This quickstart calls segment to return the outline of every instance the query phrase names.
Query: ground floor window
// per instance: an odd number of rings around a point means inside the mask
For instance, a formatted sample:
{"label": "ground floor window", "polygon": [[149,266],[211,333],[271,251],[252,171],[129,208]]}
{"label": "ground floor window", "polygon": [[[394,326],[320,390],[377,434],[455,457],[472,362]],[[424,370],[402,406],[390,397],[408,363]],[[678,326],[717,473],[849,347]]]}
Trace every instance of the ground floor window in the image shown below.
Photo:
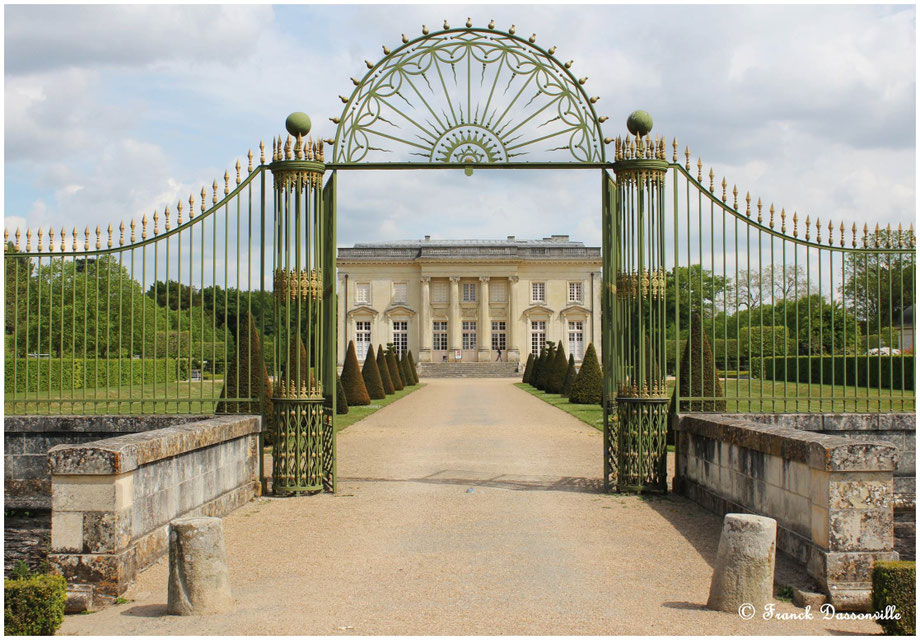
{"label": "ground floor window", "polygon": [[368,349],[370,345],[371,337],[371,325],[370,321],[356,321],[355,340],[356,354],[359,362],[363,361],[366,357]]}
{"label": "ground floor window", "polygon": [[447,323],[446,321],[433,321],[433,349],[437,351],[446,351],[448,348]]}
{"label": "ground floor window", "polygon": [[475,350],[477,347],[477,336],[476,321],[462,321],[462,349],[467,350]]}
{"label": "ground floor window", "polygon": [[583,321],[568,321],[568,336],[569,352],[573,355],[576,360],[582,360],[584,353],[584,340]]}
{"label": "ground floor window", "polygon": [[546,335],[546,321],[531,321],[531,353],[537,356],[541,353],[545,345]]}
{"label": "ground floor window", "polygon": [[401,358],[404,353],[408,350],[408,321],[393,321],[393,338],[394,346],[396,350],[397,356]]}
{"label": "ground floor window", "polygon": [[506,325],[505,321],[492,321],[492,350],[499,350],[503,351],[506,350]]}

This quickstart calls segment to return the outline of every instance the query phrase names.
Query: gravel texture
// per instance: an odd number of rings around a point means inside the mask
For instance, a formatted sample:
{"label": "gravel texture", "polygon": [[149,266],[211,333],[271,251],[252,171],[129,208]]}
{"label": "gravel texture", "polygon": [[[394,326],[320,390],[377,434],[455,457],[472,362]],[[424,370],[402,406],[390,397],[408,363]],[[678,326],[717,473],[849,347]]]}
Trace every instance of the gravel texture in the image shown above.
{"label": "gravel texture", "polygon": [[[500,379],[430,379],[427,386],[340,433],[338,443],[339,494],[294,498],[259,498],[223,519],[235,608],[228,614],[199,617],[165,616],[168,570],[166,557],[139,576],[125,603],[90,615],[67,616],[62,634],[219,634],[223,635],[502,634],[770,634],[878,633],[881,629],[872,621],[823,620],[817,611],[813,620],[742,620],[738,615],[705,610],[722,519],[679,497],[644,498],[600,494],[602,439],[600,432]],[[778,554],[777,581],[801,582],[802,574]],[[803,614],[789,603],[777,602],[777,612]]]}

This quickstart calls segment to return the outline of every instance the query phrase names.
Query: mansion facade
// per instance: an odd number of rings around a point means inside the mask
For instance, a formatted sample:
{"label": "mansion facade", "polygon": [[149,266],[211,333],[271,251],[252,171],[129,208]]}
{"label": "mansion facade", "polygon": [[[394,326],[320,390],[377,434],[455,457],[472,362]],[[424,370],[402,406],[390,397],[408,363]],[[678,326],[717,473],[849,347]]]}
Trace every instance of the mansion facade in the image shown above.
{"label": "mansion facade", "polygon": [[360,244],[338,250],[338,361],[341,366],[349,342],[354,340],[360,365],[370,347],[392,342],[400,352],[410,349],[419,362],[478,362],[526,360],[530,353],[539,353],[546,341],[560,342],[580,362],[589,342],[600,352],[601,320],[601,249],[572,241],[565,235],[555,235],[541,240],[516,240],[513,235],[504,240],[422,240]]}

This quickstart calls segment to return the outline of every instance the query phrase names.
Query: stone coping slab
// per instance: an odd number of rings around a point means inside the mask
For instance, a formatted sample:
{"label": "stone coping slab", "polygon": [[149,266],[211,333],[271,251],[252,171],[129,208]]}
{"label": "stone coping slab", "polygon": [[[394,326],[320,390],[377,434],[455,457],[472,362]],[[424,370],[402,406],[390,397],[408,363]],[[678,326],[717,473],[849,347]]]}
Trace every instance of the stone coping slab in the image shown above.
{"label": "stone coping slab", "polygon": [[132,433],[169,427],[209,419],[212,415],[146,415],[142,416],[112,415],[63,415],[59,416],[43,415],[32,415],[28,416],[4,416],[4,433],[41,433],[45,432],[82,433]]}
{"label": "stone coping slab", "polygon": [[730,443],[738,446],[806,464],[815,469],[826,471],[893,471],[897,469],[898,453],[896,447],[879,443],[861,442],[847,438],[769,424],[759,424],[741,417],[729,417],[719,414],[683,414],[675,423],[675,429],[700,435],[711,439]]}
{"label": "stone coping slab", "polygon": [[[805,430],[818,431],[916,431],[917,417],[915,413],[899,412],[889,413],[800,413],[796,414],[778,413],[743,414],[744,419],[754,422],[779,425]],[[728,418],[739,418],[738,414],[716,414]]]}
{"label": "stone coping slab", "polygon": [[59,445],[51,448],[48,453],[48,464],[50,472],[55,475],[107,475],[124,473],[155,461],[261,431],[261,420],[259,416],[230,415],[221,416],[151,431],[130,434],[79,445]]}

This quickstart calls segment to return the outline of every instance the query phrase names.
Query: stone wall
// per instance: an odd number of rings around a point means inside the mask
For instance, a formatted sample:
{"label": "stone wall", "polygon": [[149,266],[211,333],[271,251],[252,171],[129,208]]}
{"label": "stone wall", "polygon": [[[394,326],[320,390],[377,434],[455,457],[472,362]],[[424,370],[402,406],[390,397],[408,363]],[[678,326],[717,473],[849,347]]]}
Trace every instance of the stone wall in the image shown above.
{"label": "stone wall", "polygon": [[48,510],[51,506],[51,479],[47,464],[47,452],[54,446],[65,444],[80,444],[126,434],[152,430],[203,419],[205,416],[5,416],[4,421],[4,496],[6,509]]}
{"label": "stone wall", "polygon": [[777,519],[777,547],[803,564],[838,609],[865,610],[871,603],[871,569],[875,561],[898,559],[893,547],[894,472],[897,466],[898,454],[896,447],[779,426],[753,423],[743,418],[701,414],[677,417],[675,424],[677,439],[675,491],[722,515],[729,512],[753,513]]}
{"label": "stone wall", "polygon": [[55,446],[47,453],[52,482],[52,527],[50,563],[67,578],[71,610],[102,606],[125,592],[138,574],[168,550],[168,523],[176,517],[198,515],[223,516],[259,495],[258,437],[262,420],[255,416],[225,416],[78,445]]}

